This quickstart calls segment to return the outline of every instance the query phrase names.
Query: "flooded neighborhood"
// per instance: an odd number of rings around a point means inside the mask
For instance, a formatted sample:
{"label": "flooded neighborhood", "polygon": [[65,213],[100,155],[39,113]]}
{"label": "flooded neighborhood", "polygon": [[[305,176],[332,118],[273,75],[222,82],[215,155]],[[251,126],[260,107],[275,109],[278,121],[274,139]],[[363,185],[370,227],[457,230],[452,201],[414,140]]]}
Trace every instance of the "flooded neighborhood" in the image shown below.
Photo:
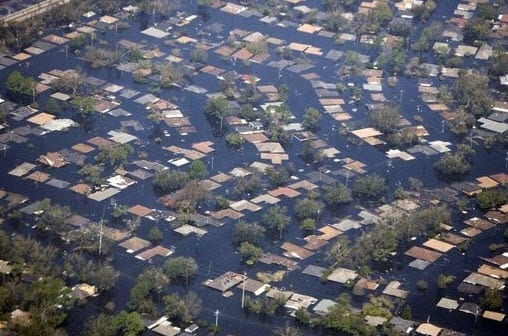
{"label": "flooded neighborhood", "polygon": [[9,0],[0,2],[0,335],[61,336],[168,335],[426,335],[430,336],[501,335],[507,334],[508,218],[508,4],[502,0],[137,0]]}

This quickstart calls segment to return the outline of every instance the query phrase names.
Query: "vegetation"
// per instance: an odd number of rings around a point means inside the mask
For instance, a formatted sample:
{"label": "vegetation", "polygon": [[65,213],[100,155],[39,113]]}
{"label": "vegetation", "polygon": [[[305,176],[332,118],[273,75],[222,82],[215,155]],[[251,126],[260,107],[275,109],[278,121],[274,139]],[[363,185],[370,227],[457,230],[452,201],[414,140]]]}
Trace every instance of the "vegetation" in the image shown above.
{"label": "vegetation", "polygon": [[8,77],[5,83],[5,86],[8,93],[15,101],[30,101],[35,102],[35,98],[37,94],[35,87],[36,82],[33,78],[29,77],[25,77],[18,71],[13,71]]}
{"label": "vegetation", "polygon": [[168,194],[177,190],[185,186],[189,179],[188,173],[176,170],[168,169],[156,172],[154,179],[154,186],[156,191],[160,194]]}
{"label": "vegetation", "polygon": [[243,137],[238,133],[235,132],[227,134],[225,138],[227,143],[231,146],[238,149],[239,148],[243,145],[245,141]]}
{"label": "vegetation", "polygon": [[115,327],[116,331],[120,333],[125,336],[135,336],[140,334],[144,331],[145,327],[141,318],[140,314],[136,312],[131,312],[121,311],[118,316],[114,319],[113,324]]}
{"label": "vegetation", "polygon": [[200,160],[195,160],[190,163],[188,171],[188,177],[191,179],[201,179],[207,176],[208,175],[208,171],[205,164]]}
{"label": "vegetation", "polygon": [[435,11],[436,7],[436,2],[433,0],[427,0],[422,3],[422,4],[418,6],[413,6],[412,11],[416,19],[420,21],[426,21],[432,14]]}
{"label": "vegetation", "polygon": [[183,323],[189,323],[193,321],[199,314],[201,310],[201,306],[202,302],[198,295],[194,291],[190,291],[183,297],[181,297],[177,294],[168,295],[164,297],[165,312],[171,317],[174,318]]}
{"label": "vegetation", "polygon": [[92,97],[90,96],[75,96],[70,102],[73,109],[77,114],[86,116],[94,112],[95,110],[95,103]]}
{"label": "vegetation", "polygon": [[454,281],[455,281],[456,277],[452,275],[449,275],[441,274],[438,276],[437,283],[438,287],[442,289],[444,289],[448,287],[448,285]]}
{"label": "vegetation", "polygon": [[309,232],[314,230],[316,226],[316,220],[312,218],[306,218],[302,220],[299,226],[302,231],[304,231]]}
{"label": "vegetation", "polygon": [[312,194],[303,199],[300,199],[296,202],[294,210],[295,210],[295,215],[299,218],[317,218],[320,212],[323,207],[322,203],[315,199],[315,198]]}
{"label": "vegetation", "polygon": [[381,196],[386,192],[387,188],[385,181],[382,177],[374,174],[368,174],[357,178],[353,185],[352,189],[354,194],[355,195],[361,198],[364,198],[372,200],[377,199]]}
{"label": "vegetation", "polygon": [[245,262],[249,265],[255,264],[261,257],[263,253],[263,250],[259,247],[255,245],[248,242],[243,242],[240,244],[239,251],[240,253]]}
{"label": "vegetation", "polygon": [[321,119],[321,115],[319,111],[316,109],[311,107],[311,108],[306,109],[306,110],[303,116],[302,125],[305,129],[311,130],[316,128]]}
{"label": "vegetation", "polygon": [[263,217],[263,222],[270,230],[279,231],[279,239],[282,239],[283,231],[291,221],[290,217],[286,215],[287,213],[287,207],[281,207],[277,205],[268,208]]}
{"label": "vegetation", "polygon": [[477,41],[486,41],[490,32],[490,24],[484,20],[478,19],[473,18],[473,19],[467,21],[467,22],[463,29],[464,38],[462,39],[467,43],[474,43]]}
{"label": "vegetation", "polygon": [[497,311],[503,308],[503,300],[501,292],[499,290],[487,288],[485,291],[484,295],[480,300],[480,305],[481,305],[483,309]]}
{"label": "vegetation", "polygon": [[220,121],[220,132],[222,132],[223,124],[223,119],[231,113],[231,106],[229,102],[226,98],[222,97],[218,97],[216,98],[212,98],[207,101],[205,108],[205,113],[209,116],[219,121]]}
{"label": "vegetation", "polygon": [[490,113],[492,104],[493,103],[489,89],[489,80],[488,76],[476,74],[461,74],[456,82],[456,97],[462,105],[466,111],[476,117],[484,116]]}
{"label": "vegetation", "polygon": [[232,238],[233,245],[237,246],[245,242],[256,245],[259,245],[263,239],[265,234],[265,228],[257,223],[249,223],[241,220],[236,223],[233,229]]}
{"label": "vegetation", "polygon": [[161,268],[152,267],[148,267],[139,275],[134,286],[132,288],[130,292],[130,298],[128,304],[129,308],[140,313],[154,314],[158,311],[155,303],[155,298],[158,298],[164,287],[169,284],[169,279]]}
{"label": "vegetation", "polygon": [[375,128],[384,133],[393,132],[399,124],[401,116],[400,111],[398,107],[392,104],[385,104],[382,109],[377,110],[373,110],[369,115],[369,121],[371,126]]}
{"label": "vegetation", "polygon": [[132,146],[128,144],[115,144],[117,143],[107,146],[103,146],[100,150],[99,154],[96,157],[96,161],[100,164],[105,164],[115,168],[121,167],[127,163],[129,155],[135,152]]}
{"label": "vegetation", "polygon": [[163,267],[164,271],[168,278],[172,280],[176,279],[183,278],[188,282],[188,278],[192,277],[196,275],[198,271],[198,266],[195,260],[191,257],[173,257],[166,260]]}
{"label": "vegetation", "polygon": [[453,153],[447,152],[436,162],[434,166],[437,171],[446,176],[453,177],[459,177],[465,174],[470,170],[471,166],[468,159],[474,151],[472,148],[466,145],[461,146]]}
{"label": "vegetation", "polygon": [[416,288],[421,291],[426,291],[428,287],[428,283],[424,280],[418,280],[416,284]]}
{"label": "vegetation", "polygon": [[508,200],[508,196],[505,189],[501,188],[495,188],[491,189],[486,189],[482,191],[476,195],[476,202],[478,206],[482,209],[491,209],[496,208],[505,204]]}

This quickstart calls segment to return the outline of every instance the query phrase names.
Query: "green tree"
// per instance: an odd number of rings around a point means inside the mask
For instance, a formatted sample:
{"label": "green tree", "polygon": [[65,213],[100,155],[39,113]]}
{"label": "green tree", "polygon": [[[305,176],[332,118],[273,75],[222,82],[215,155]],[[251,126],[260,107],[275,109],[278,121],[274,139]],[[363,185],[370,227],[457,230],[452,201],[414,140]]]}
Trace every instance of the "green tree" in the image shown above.
{"label": "green tree", "polygon": [[361,198],[373,199],[377,199],[385,193],[387,189],[386,184],[384,179],[378,175],[374,174],[369,174],[362,176],[358,177],[354,183],[352,189],[354,194]]}
{"label": "green tree", "polygon": [[487,41],[490,31],[490,27],[489,23],[481,19],[477,19],[473,18],[473,19],[468,20],[466,24],[463,29],[464,38],[462,39],[467,43],[473,43],[478,40],[481,41]]}
{"label": "green tree", "polygon": [[437,284],[439,288],[443,289],[447,288],[449,284],[453,282],[456,278],[455,276],[451,275],[447,275],[440,273],[437,280]]}
{"label": "green tree", "polygon": [[413,12],[416,19],[420,21],[426,21],[432,14],[435,10],[436,8],[436,4],[434,0],[425,0],[421,5],[413,6],[412,11]]}
{"label": "green tree", "polygon": [[70,207],[57,204],[52,204],[49,199],[45,199],[39,203],[38,208],[42,213],[38,219],[37,226],[41,229],[45,230],[49,230],[56,233],[61,233],[69,230],[70,228],[65,222],[72,214]]}
{"label": "green tree", "polygon": [[174,257],[166,260],[163,266],[164,271],[167,276],[171,279],[185,278],[187,284],[189,278],[195,276],[197,273],[199,268],[195,260],[191,257]]}
{"label": "green tree", "polygon": [[493,101],[489,89],[489,80],[488,76],[476,74],[461,74],[456,82],[456,97],[464,107],[465,111],[477,117],[485,116],[490,112]]}
{"label": "green tree", "polygon": [[386,299],[382,297],[376,297],[372,295],[369,299],[369,301],[364,303],[362,307],[362,313],[365,315],[385,317],[385,318],[389,319],[392,317],[391,310],[393,307],[393,303]]}
{"label": "green tree", "polygon": [[399,124],[401,116],[399,108],[393,104],[385,104],[382,109],[377,110],[373,110],[369,115],[369,121],[371,126],[377,129],[381,132],[386,133],[393,132]]}
{"label": "green tree", "polygon": [[258,118],[258,112],[256,112],[251,104],[243,104],[240,108],[238,115],[239,117],[247,120],[248,121],[252,121]]}
{"label": "green tree", "polygon": [[149,240],[155,243],[160,242],[163,238],[163,233],[157,226],[153,226],[148,233]]}
{"label": "green tree", "polygon": [[97,266],[93,272],[89,275],[90,279],[90,282],[98,288],[98,290],[107,290],[111,289],[116,286],[119,274],[114,268],[106,263]]}
{"label": "green tree", "polygon": [[0,125],[6,122],[8,114],[7,107],[6,109],[5,104],[0,104]]}
{"label": "green tree", "polygon": [[317,109],[310,107],[308,108],[307,108],[303,116],[302,123],[302,125],[305,129],[310,130],[315,129],[318,125],[321,119],[321,114]]}
{"label": "green tree", "polygon": [[428,283],[424,280],[419,280],[416,282],[416,286],[418,290],[422,291],[426,291],[428,287]]}
{"label": "green tree", "polygon": [[114,318],[114,324],[116,328],[117,332],[118,332],[125,336],[135,336],[140,334],[144,331],[145,327],[142,321],[140,314],[136,312],[130,312],[122,311]]}
{"label": "green tree", "polygon": [[257,262],[261,257],[263,253],[263,250],[259,247],[255,245],[248,242],[242,242],[240,245],[239,250],[240,254],[247,264],[251,265],[257,263]]}
{"label": "green tree", "polygon": [[223,97],[217,97],[215,98],[210,98],[207,102],[205,106],[205,113],[209,116],[215,119],[220,121],[220,132],[222,132],[223,124],[223,119],[230,114],[232,109],[231,105],[227,99]]}
{"label": "green tree", "polygon": [[295,312],[295,319],[300,323],[305,325],[310,323],[311,321],[311,316],[309,312],[303,307],[299,307]]}
{"label": "green tree", "polygon": [[321,162],[320,161],[324,159],[323,158],[323,153],[321,149],[314,148],[311,143],[310,141],[305,141],[301,150],[299,154],[302,158],[305,163]]}
{"label": "green tree", "polygon": [[333,207],[337,207],[341,205],[349,203],[352,199],[351,190],[341,183],[335,183],[331,186],[325,186],[324,189],[323,199],[326,205]]}
{"label": "green tree", "polygon": [[340,236],[336,243],[332,245],[326,254],[327,259],[332,263],[332,267],[343,265],[349,262],[352,252],[350,239],[345,236]]}
{"label": "green tree", "polygon": [[191,56],[191,61],[194,62],[202,63],[206,63],[208,57],[206,52],[207,51],[202,48],[198,47],[192,51]]}
{"label": "green tree", "polygon": [[286,215],[287,213],[287,208],[278,206],[277,204],[273,206],[269,207],[265,213],[262,218],[265,225],[270,229],[279,231],[279,239],[282,239],[283,231],[291,221],[290,217]]}
{"label": "green tree", "polygon": [[318,218],[319,214],[323,207],[323,204],[317,200],[311,195],[310,195],[305,198],[297,201],[294,208],[296,216],[299,218]]}
{"label": "green tree", "polygon": [[489,60],[489,74],[494,77],[501,76],[508,73],[508,54],[505,53],[504,50],[494,50],[492,57]]}
{"label": "green tree", "polygon": [[245,142],[243,136],[236,132],[232,132],[232,133],[227,134],[225,138],[228,145],[235,148],[240,148]]}
{"label": "green tree", "polygon": [[278,187],[286,184],[290,181],[291,169],[281,165],[275,168],[271,167],[266,168],[264,172],[271,186],[276,187]]}
{"label": "green tree", "polygon": [[497,311],[503,308],[503,300],[502,295],[500,290],[487,288],[485,291],[484,295],[480,300],[480,304],[484,309]]}
{"label": "green tree", "polygon": [[279,327],[273,331],[273,335],[276,336],[299,336],[303,335],[301,331],[297,328],[290,326],[289,325],[289,324],[284,325],[286,326]]}
{"label": "green tree", "polygon": [[14,298],[11,292],[12,291],[8,288],[4,286],[0,286],[0,314],[11,312],[15,302]]}
{"label": "green tree", "polygon": [[424,28],[421,33],[418,39],[412,46],[413,50],[421,52],[429,50],[440,37],[443,30],[443,24],[440,22],[434,22],[429,26]]}
{"label": "green tree", "polygon": [[135,284],[130,291],[130,296],[128,304],[128,307],[141,313],[145,313],[152,314],[156,313],[157,308],[153,300],[153,295],[159,296],[162,290],[170,281],[168,277],[161,268],[152,266],[145,269],[138,277]]}
{"label": "green tree", "polygon": [[435,169],[439,171],[441,174],[449,176],[456,177],[466,174],[470,170],[471,166],[465,157],[465,156],[460,153],[456,152],[457,153],[452,153],[448,152],[443,155],[434,165]]}
{"label": "green tree", "polygon": [[302,220],[299,226],[302,231],[310,232],[314,230],[316,226],[316,220],[312,218],[304,218],[306,219]]}
{"label": "green tree", "polygon": [[480,3],[478,6],[478,12],[477,14],[478,18],[485,20],[492,20],[496,19],[497,13],[496,7],[488,3]]}
{"label": "green tree", "polygon": [[505,189],[501,188],[494,188],[490,189],[486,189],[482,191],[476,195],[476,202],[478,206],[482,209],[487,209],[496,208],[505,204],[508,200],[508,196]]}
{"label": "green tree", "polygon": [[115,336],[117,331],[115,325],[115,317],[102,313],[88,320],[86,327],[83,333],[83,336]]}
{"label": "green tree", "polygon": [[30,77],[25,77],[18,71],[13,71],[8,77],[5,83],[5,85],[7,92],[17,99],[24,99],[31,98],[35,99],[36,93],[35,87],[36,83],[34,79]]}
{"label": "green tree", "polygon": [[55,115],[58,115],[61,111],[62,108],[59,102],[54,98],[52,98],[50,97],[47,101],[44,108],[45,112]]}
{"label": "green tree", "polygon": [[370,20],[370,21],[374,21],[370,24],[373,24],[381,26],[381,27],[386,26],[387,23],[392,20],[393,16],[393,12],[391,8],[388,4],[384,3],[377,3],[375,7],[371,9],[368,16]]}
{"label": "green tree", "polygon": [[406,320],[412,320],[412,312],[411,307],[407,304],[406,303],[403,307],[401,314],[401,317]]}
{"label": "green tree", "polygon": [[71,105],[74,111],[79,114],[84,115],[88,115],[94,112],[95,110],[95,103],[93,97],[89,96],[75,96],[71,101]]}
{"label": "green tree", "polygon": [[93,186],[98,186],[105,183],[105,179],[101,177],[101,173],[103,172],[103,167],[97,165],[87,164],[86,165],[82,167],[79,171],[80,174],[84,177],[85,181]]}
{"label": "green tree", "polygon": [[66,287],[62,279],[51,277],[46,277],[41,280],[31,283],[22,294],[23,298],[22,306],[27,308],[32,314],[33,321],[37,326],[44,327],[43,320],[46,326],[50,329],[58,327],[65,319],[67,309],[71,308],[72,302],[70,298],[70,289]]}
{"label": "green tree", "polygon": [[236,223],[234,227],[233,226],[232,239],[233,245],[237,246],[244,242],[247,242],[252,244],[259,245],[263,239],[266,231],[264,227],[256,223],[249,223],[241,220]]}
{"label": "green tree", "polygon": [[165,310],[168,315],[172,317],[176,318],[184,323],[189,323],[193,321],[199,314],[201,310],[201,306],[202,302],[198,295],[194,291],[190,291],[182,298],[177,294],[169,295],[164,297]]}
{"label": "green tree", "polygon": [[201,179],[207,176],[208,175],[208,171],[205,164],[200,160],[193,160],[189,166],[188,175],[190,179]]}
{"label": "green tree", "polygon": [[154,177],[154,186],[156,190],[159,194],[168,194],[177,190],[185,186],[189,179],[188,173],[176,170],[168,169],[166,170],[161,170],[157,172]]}
{"label": "green tree", "polygon": [[102,164],[107,164],[112,167],[117,168],[126,164],[128,160],[129,155],[135,152],[133,148],[130,144],[119,144],[115,143],[115,144],[107,146],[103,146],[100,150],[99,154],[96,157],[96,161]]}

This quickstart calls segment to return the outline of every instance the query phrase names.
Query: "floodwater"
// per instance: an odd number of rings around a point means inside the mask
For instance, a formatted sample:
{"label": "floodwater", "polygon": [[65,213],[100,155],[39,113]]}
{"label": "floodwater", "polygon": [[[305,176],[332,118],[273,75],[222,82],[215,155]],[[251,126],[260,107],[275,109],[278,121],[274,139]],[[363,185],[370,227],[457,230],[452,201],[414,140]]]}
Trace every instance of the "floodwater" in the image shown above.
{"label": "floodwater", "polygon": [[[164,246],[175,245],[176,255],[193,256],[201,269],[189,286],[171,285],[168,290],[182,293],[189,290],[197,292],[203,301],[203,310],[199,318],[214,324],[214,311],[219,310],[219,323],[221,334],[266,335],[273,329],[291,319],[284,314],[273,318],[264,318],[241,311],[241,292],[235,288],[233,298],[224,298],[220,293],[200,285],[203,280],[214,278],[227,271],[246,272],[250,278],[260,271],[275,271],[274,267],[261,264],[251,268],[241,264],[240,258],[231,245],[231,222],[220,228],[209,228],[208,233],[199,240],[193,236],[184,238],[173,232],[167,224],[144,220],[136,235],[146,238],[148,230],[155,224],[164,231]],[[437,325],[476,335],[502,335],[505,326],[489,322],[457,311],[449,312],[435,306],[439,298],[434,280],[440,273],[455,274],[459,281],[466,276],[466,271],[474,270],[482,261],[475,256],[490,256],[486,247],[491,243],[502,241],[502,234],[500,230],[485,233],[474,239],[470,249],[465,256],[455,251],[422,272],[408,267],[408,258],[396,256],[391,272],[376,274],[387,279],[402,279],[403,287],[411,291],[407,302],[413,309],[413,318],[418,321],[428,320]],[[39,137],[29,136],[32,147],[10,143],[10,148],[0,155],[0,188],[30,196],[31,202],[49,196],[54,203],[67,204],[76,212],[96,221],[100,219],[105,205],[107,218],[112,208],[109,200],[99,203],[68,191],[11,177],[6,173],[23,162],[34,162],[42,152],[57,151],[96,136],[105,136],[110,129],[118,129],[124,117],[116,118],[106,115],[93,117],[89,126],[70,130],[66,133],[52,133]],[[203,108],[207,98],[173,87],[154,95],[176,102],[198,131],[194,134],[181,136],[165,125],[159,125],[171,133],[171,137],[162,137],[162,143],[157,144],[150,140],[158,129],[147,120],[145,107],[125,99],[120,107],[132,113],[131,119],[137,119],[146,129],[134,133],[144,144],[133,146],[148,153],[148,159],[163,162],[174,156],[162,147],[175,145],[188,148],[194,142],[214,139],[216,152],[206,159],[210,175],[259,160],[253,146],[246,143],[242,154],[226,146],[223,138],[214,138],[213,129],[204,117]],[[419,153],[414,161],[387,160],[383,151],[365,144],[356,145],[348,143],[345,137],[337,132],[338,123],[325,114],[321,122],[317,135],[342,152],[339,157],[351,157],[366,163],[369,171],[386,177],[392,190],[399,183],[407,187],[407,178],[417,176],[427,188],[442,187],[447,183],[437,178],[433,166],[438,156],[425,157]],[[209,8],[206,23],[200,18],[185,27],[189,36],[215,22],[224,26],[223,34],[209,33],[210,42],[220,42],[234,28],[256,31],[289,41],[312,44],[323,49],[353,50],[370,55],[370,48],[349,41],[341,46],[333,45],[333,40],[306,34],[295,34],[294,28],[281,28],[260,23],[257,18],[240,18]],[[318,100],[309,82],[299,75],[283,70],[279,79],[279,71],[264,65],[226,62],[213,53],[209,53],[207,63],[240,73],[254,74],[262,80],[258,84],[287,85],[289,107],[299,120],[307,106],[319,107]],[[113,265],[122,272],[117,287],[71,312],[68,324],[70,336],[78,333],[84,320],[90,315],[104,310],[104,304],[114,300],[117,310],[125,309],[130,290],[138,274],[149,264],[138,260],[118,247],[113,247]],[[91,68],[73,56],[66,57],[63,48],[57,48],[0,72],[0,82],[4,82],[10,72],[16,69],[35,77],[54,68],[63,69],[80,67],[86,74],[144,92],[147,86],[133,83],[130,74]],[[404,116],[412,121],[419,105],[424,123],[430,134],[427,140],[459,141],[445,129],[441,132],[441,119],[438,113],[429,111],[418,97],[416,78],[401,78],[395,89],[384,85],[384,94],[387,99],[400,103]],[[342,286],[304,275],[298,270],[289,273],[282,283],[276,285],[320,298],[334,299],[344,290]],[[479,176],[505,171],[504,151],[499,147],[488,153],[475,143],[476,154],[472,170],[463,180],[470,180]],[[150,208],[163,208],[157,203],[150,180],[140,181],[114,197],[118,204],[133,205],[139,203]],[[123,38],[135,41],[145,40],[166,52],[170,49],[158,41],[139,33],[139,21],[133,20],[128,30],[107,32],[99,38],[112,42]],[[309,57],[316,65],[309,72],[317,72],[324,82],[337,83],[335,72],[341,64],[329,60]],[[297,157],[301,144],[293,140],[286,148],[295,166],[305,174],[320,167],[306,165]],[[193,84],[204,87],[213,93],[218,89],[218,83],[208,75],[199,74],[192,77]],[[452,16],[457,1],[440,1],[433,19]],[[361,104],[344,107],[358,121],[366,125],[367,109]],[[76,180],[76,166],[72,164],[58,170],[57,178],[69,181]],[[322,251],[299,264],[303,268],[310,264],[326,267]],[[302,239],[300,230],[294,224],[285,233],[285,239],[297,242]],[[429,288],[424,294],[415,289],[416,281],[425,278],[429,283]],[[32,230],[22,227],[14,227],[7,222],[4,229],[28,234]],[[265,251],[279,253],[279,244],[266,241]],[[324,212],[319,223],[330,223],[335,214]],[[195,1],[190,1],[185,6],[189,13],[195,12]],[[315,0],[305,2],[310,7],[321,7],[321,1]],[[246,216],[247,220],[260,220],[260,213]],[[461,296],[449,288],[448,297],[457,298]],[[329,160],[324,164],[332,169],[339,164]],[[306,335],[319,334],[319,331],[304,329]],[[11,129],[25,123],[10,121]],[[159,266],[164,260],[155,258],[152,263]],[[360,78],[352,77],[347,81],[360,83]],[[443,84],[454,85],[449,79],[444,79]],[[418,36],[415,32],[410,38],[413,42]],[[283,201],[282,205],[292,206],[290,202]],[[348,211],[353,214],[357,211],[353,207]],[[343,98],[348,101],[348,92]]]}

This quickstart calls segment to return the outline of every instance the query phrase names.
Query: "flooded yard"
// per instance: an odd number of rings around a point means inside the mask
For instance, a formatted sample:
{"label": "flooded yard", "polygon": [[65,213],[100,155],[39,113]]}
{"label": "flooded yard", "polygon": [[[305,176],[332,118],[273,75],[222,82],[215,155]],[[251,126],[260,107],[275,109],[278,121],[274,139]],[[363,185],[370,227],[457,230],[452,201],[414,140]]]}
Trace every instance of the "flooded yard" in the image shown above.
{"label": "flooded yard", "polygon": [[[410,305],[415,328],[425,322],[470,335],[502,335],[507,324],[482,317],[480,311],[471,313],[464,303],[477,303],[481,295],[458,288],[470,274],[482,274],[478,267],[506,251],[503,223],[491,221],[470,197],[463,211],[456,205],[468,186],[478,191],[492,187],[507,190],[506,144],[486,149],[483,143],[488,132],[478,124],[464,135],[454,134],[445,117],[455,110],[453,102],[443,107],[425,95],[443,86],[454,87],[457,77],[403,75],[403,69],[391,73],[375,66],[380,47],[362,42],[370,36],[348,38],[322,28],[320,17],[305,24],[305,6],[324,16],[322,1],[306,0],[298,8],[288,3],[290,16],[265,13],[242,5],[213,1],[204,14],[198,12],[197,1],[183,1],[179,12],[164,20],[154,12],[131,15],[126,9],[110,16],[95,13],[70,26],[47,31],[28,49],[14,55],[0,56],[0,83],[6,83],[15,70],[37,81],[36,105],[26,108],[32,101],[15,102],[2,84],[0,102],[8,112],[5,129],[0,129],[0,198],[5,213],[21,210],[21,222],[6,219],[1,228],[10,234],[35,237],[74,253],[72,237],[91,231],[98,234],[92,241],[97,246],[108,239],[111,252],[105,256],[89,253],[97,261],[108,260],[120,272],[116,286],[72,309],[64,324],[70,336],[82,332],[82,322],[112,306],[115,313],[126,309],[138,275],[151,266],[161,267],[169,257],[193,257],[198,267],[196,276],[164,287],[163,294],[196,292],[202,300],[202,309],[197,319],[219,325],[221,335],[267,335],[280,326],[295,324],[292,313],[308,298],[288,300],[273,317],[254,313],[244,309],[245,279],[263,280],[281,271],[284,275],[280,282],[272,281],[269,287],[312,297],[306,310],[318,316],[317,302],[361,289],[362,295],[353,295],[352,306],[359,311],[368,299],[365,293],[391,298],[394,315],[399,315],[405,305]],[[383,220],[398,215],[410,217],[414,210],[445,205],[450,209],[450,222],[438,223],[440,235],[418,234],[396,244],[396,249],[380,262],[373,262],[367,275],[358,267],[352,270],[330,262],[328,250],[346,236],[352,244]],[[238,221],[268,223],[266,213],[276,205],[286,209],[291,222],[279,230],[268,230],[260,245],[264,256],[250,265],[232,243]],[[365,202],[358,194],[341,206],[322,206],[301,216],[296,206],[301,200],[325,202],[325,192],[338,184],[351,188],[359,178],[375,174],[383,177],[387,191]],[[161,171],[189,171],[198,160],[206,171],[193,189],[214,196],[203,199],[190,211],[175,206],[185,185],[165,193],[153,186]],[[37,203],[47,198],[88,220],[70,230],[50,233],[37,227]],[[396,128],[417,134],[413,143],[398,147],[387,143],[386,133],[372,127],[371,112],[386,102],[396,105],[400,111]],[[470,170],[457,181],[438,174],[434,166],[447,152],[455,152],[462,142],[474,149]],[[418,22],[407,38],[406,63],[416,56],[432,70],[439,58],[433,51],[419,52],[410,48],[426,25]],[[459,1],[440,1],[428,22],[441,21],[455,16]],[[266,171],[289,166],[289,176],[279,185],[271,183]],[[461,69],[488,67],[487,59],[463,57]],[[338,334],[332,329],[299,325],[304,335]],[[210,288],[205,285],[229,272],[235,272],[238,280],[223,290],[222,277]],[[93,183],[81,168],[94,169],[103,155],[99,183]],[[232,107],[226,116],[211,110],[210,101],[219,104],[222,98]],[[320,113],[313,127],[304,127],[309,107]],[[445,309],[435,305],[443,298],[456,299],[458,309]],[[449,288],[437,288],[439,274],[455,276]],[[113,64],[95,66],[106,50],[114,60]],[[48,101],[57,101],[60,112],[50,114]],[[160,292],[155,303],[162,317],[164,304]],[[303,218],[314,224],[309,231],[299,228]],[[120,165],[115,162],[120,150],[129,152]],[[421,187],[410,191],[412,177],[421,181]],[[405,203],[394,196],[399,189],[406,191]],[[251,102],[253,109],[242,115],[243,102]],[[79,95],[73,95],[73,79],[80,82]],[[462,42],[439,38],[456,48]],[[393,9],[398,20],[407,12]],[[160,239],[153,239],[155,227],[162,233]],[[226,206],[219,208],[217,197],[226,200]],[[162,86],[165,77],[178,80]],[[501,249],[488,250],[492,244],[501,244]],[[279,112],[283,121],[273,127]],[[249,288],[259,289],[257,282],[250,282]],[[485,222],[469,221],[473,217],[483,218]],[[418,288],[424,279],[429,288]],[[499,313],[508,307],[505,298]],[[85,52],[94,48],[96,55]],[[446,27],[457,28],[448,21]]]}

